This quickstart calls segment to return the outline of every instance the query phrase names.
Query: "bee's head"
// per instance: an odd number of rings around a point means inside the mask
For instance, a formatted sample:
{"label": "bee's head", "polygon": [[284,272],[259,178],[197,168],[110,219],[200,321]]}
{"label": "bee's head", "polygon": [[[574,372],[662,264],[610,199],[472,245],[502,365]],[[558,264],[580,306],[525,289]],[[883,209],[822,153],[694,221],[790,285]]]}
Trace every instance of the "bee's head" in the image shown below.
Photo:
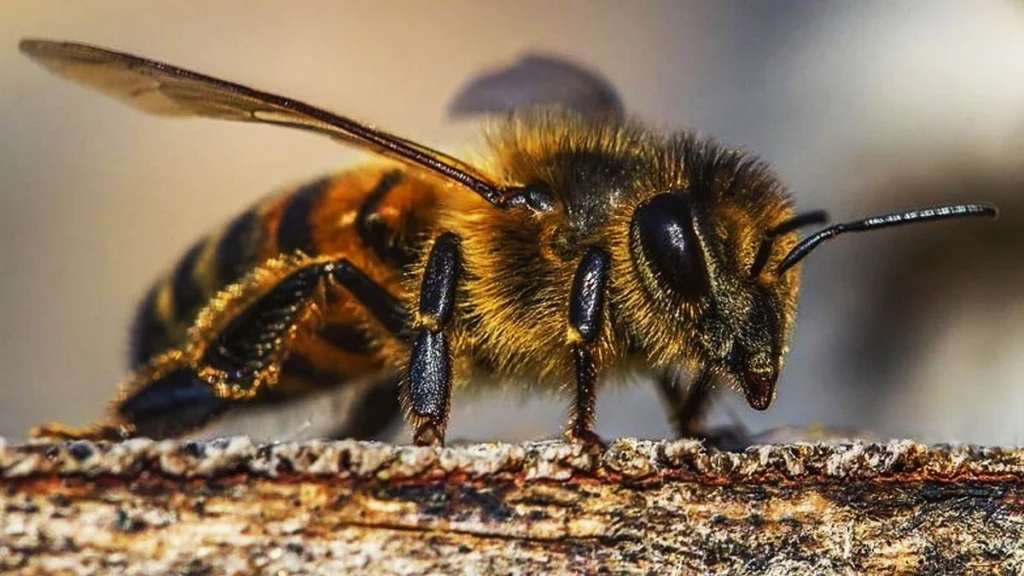
{"label": "bee's head", "polygon": [[[662,321],[674,326],[689,360],[725,377],[742,389],[750,406],[761,411],[770,406],[785,350],[785,344],[792,327],[798,283],[795,274],[778,277],[763,270],[765,264],[780,258],[773,250],[763,251],[759,239],[767,236],[774,223],[791,217],[782,194],[762,196],[762,205],[739,205],[723,199],[710,205],[702,203],[705,194],[692,186],[655,194],[637,207],[630,222],[630,249],[634,266],[650,296],[664,313]],[[790,230],[780,240],[779,244],[795,244]]]}
{"label": "bee's head", "polygon": [[804,226],[825,223],[828,217],[823,211],[794,214],[777,178],[762,164],[732,153],[691,155],[685,184],[651,194],[634,206],[629,225],[628,239],[631,263],[645,294],[638,324],[649,339],[665,341],[649,349],[660,366],[683,360],[692,367],[717,373],[741,388],[750,406],[761,411],[770,406],[794,321],[799,278],[793,267],[823,241],[845,232],[866,230],[923,221],[970,216],[995,216],[996,208],[981,203],[937,207],[864,219],[830,226],[800,241],[796,230]]}

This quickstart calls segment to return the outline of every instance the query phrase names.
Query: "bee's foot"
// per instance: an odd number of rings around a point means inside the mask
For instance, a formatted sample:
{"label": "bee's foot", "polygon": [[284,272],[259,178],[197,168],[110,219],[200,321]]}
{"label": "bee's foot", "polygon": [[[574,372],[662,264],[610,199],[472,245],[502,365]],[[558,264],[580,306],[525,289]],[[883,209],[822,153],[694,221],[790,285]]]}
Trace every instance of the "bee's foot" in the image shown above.
{"label": "bee's foot", "polygon": [[723,426],[717,428],[701,430],[688,437],[702,441],[706,447],[726,452],[741,452],[755,443],[755,439],[745,427],[737,426]]}
{"label": "bee's foot", "polygon": [[599,457],[607,450],[607,443],[592,430],[571,430],[567,435],[569,440],[574,443],[582,444],[586,453]]}
{"label": "bee's foot", "polygon": [[430,422],[425,422],[417,427],[413,437],[413,441],[415,445],[420,446],[443,447],[444,443],[444,435],[434,423]]}
{"label": "bee's foot", "polygon": [[99,424],[83,427],[73,427],[57,423],[46,423],[29,429],[29,438],[68,440],[89,440],[96,441],[100,440],[115,441],[124,440],[130,436],[123,427],[104,424]]}

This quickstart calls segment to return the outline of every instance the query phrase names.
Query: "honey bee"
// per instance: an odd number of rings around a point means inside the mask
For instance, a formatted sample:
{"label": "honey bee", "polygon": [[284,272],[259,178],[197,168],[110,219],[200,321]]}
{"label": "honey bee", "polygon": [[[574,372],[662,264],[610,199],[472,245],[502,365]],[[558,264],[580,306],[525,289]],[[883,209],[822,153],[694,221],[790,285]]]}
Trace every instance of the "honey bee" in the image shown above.
{"label": "honey bee", "polygon": [[[830,225],[800,240],[797,229],[828,222],[824,211],[796,213],[780,179],[758,158],[688,132],[661,132],[625,115],[614,89],[595,74],[556,60],[535,57],[472,82],[457,102],[455,112],[496,111],[511,97],[510,114],[491,131],[483,158],[472,163],[304,103],[140,57],[79,43],[24,39],[20,51],[50,71],[155,115],[211,118],[278,125],[321,134],[384,157],[259,201],[217,232],[197,242],[142,301],[132,333],[132,372],[103,421],[80,429],[54,424],[37,427],[34,435],[82,438],[172,437],[192,431],[228,411],[289,398],[370,375],[380,381],[372,396],[337,435],[369,436],[405,412],[417,445],[444,443],[452,389],[486,376],[558,387],[571,382],[573,397],[566,433],[571,439],[601,446],[594,432],[596,388],[602,375],[625,370],[653,375],[668,401],[670,416],[680,436],[697,436],[717,379],[739,387],[752,409],[765,410],[771,404],[795,320],[799,263],[822,243],[841,234],[936,220],[998,215],[991,204],[967,203],[912,210]],[[536,95],[515,95],[517,77],[541,77]],[[684,374],[695,375],[689,387],[678,386]]]}

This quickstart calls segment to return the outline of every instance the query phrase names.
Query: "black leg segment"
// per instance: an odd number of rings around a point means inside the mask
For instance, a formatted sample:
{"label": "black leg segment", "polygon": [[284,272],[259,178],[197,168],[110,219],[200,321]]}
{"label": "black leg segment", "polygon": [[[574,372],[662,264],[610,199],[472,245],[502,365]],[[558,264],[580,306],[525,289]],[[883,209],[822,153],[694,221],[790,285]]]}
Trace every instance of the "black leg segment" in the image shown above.
{"label": "black leg segment", "polygon": [[706,416],[717,394],[713,384],[713,377],[710,369],[706,368],[699,371],[689,386],[682,389],[679,385],[683,375],[680,371],[665,371],[657,376],[656,383],[669,415],[669,420],[679,438],[689,438],[702,440],[707,445],[723,451],[742,451],[756,440],[741,422],[712,429],[706,426]]}
{"label": "black leg segment", "polygon": [[397,336],[408,336],[409,316],[408,311],[395,297],[356,267],[346,260],[342,259],[335,263],[331,272],[332,277],[368,309],[387,331]]}
{"label": "black leg segment", "polygon": [[369,338],[358,326],[346,323],[334,322],[324,325],[318,332],[318,337],[335,347],[352,354],[366,355],[372,352],[375,347]]}
{"label": "black leg segment", "polygon": [[571,437],[588,443],[599,442],[593,431],[596,408],[596,393],[597,371],[593,357],[593,346],[599,336],[603,315],[609,258],[606,252],[598,248],[591,248],[585,254],[578,267],[574,277],[569,305],[569,321],[576,381],[576,387],[570,425],[568,432]]}
{"label": "black leg segment", "polygon": [[421,287],[419,307],[420,315],[426,318],[428,322],[440,325],[446,324],[450,319],[453,311],[456,283],[460,263],[459,240],[454,234],[446,233],[437,238],[429,256]]}
{"label": "black leg segment", "polygon": [[200,427],[228,410],[231,401],[216,396],[212,387],[200,378],[191,367],[183,367],[172,371],[132,392],[117,407],[118,416],[133,427],[132,434],[157,439],[177,436]]}
{"label": "black leg segment", "polygon": [[593,430],[596,417],[596,393],[597,373],[590,347],[582,344],[576,344],[572,346],[576,383],[571,414],[571,420],[568,432],[572,438],[589,443],[600,442]]}
{"label": "black leg segment", "polygon": [[[133,434],[159,438],[179,435],[199,427],[234,406],[273,398],[277,375],[283,371],[314,374],[336,381],[346,376],[332,371],[332,367],[320,367],[299,355],[288,355],[286,348],[286,337],[297,324],[305,320],[305,311],[318,295],[325,281],[333,278],[372,311],[383,325],[397,333],[406,333],[408,313],[394,297],[346,260],[341,260],[316,262],[294,270],[278,282],[267,292],[254,300],[232,318],[211,341],[197,360],[179,365],[162,364],[167,359],[156,359],[153,369],[161,375],[135,385],[116,410],[118,418],[133,430]],[[222,383],[230,386],[230,394],[217,389]]]}
{"label": "black leg segment", "polygon": [[588,343],[592,343],[597,335],[604,303],[604,290],[606,281],[608,257],[601,249],[592,248],[585,255],[577,269],[573,282],[569,310],[569,318],[570,324],[578,333],[581,340]]}
{"label": "black leg segment", "polygon": [[335,267],[334,263],[318,263],[296,270],[284,278],[267,293],[251,304],[231,320],[210,344],[200,362],[224,373],[230,382],[247,387],[272,364],[282,360],[281,340],[299,319],[301,313],[312,298],[326,276]]}
{"label": "black leg segment", "polygon": [[419,416],[436,421],[447,417],[449,391],[448,387],[451,380],[450,352],[444,332],[435,332],[427,328],[421,331],[414,344],[410,366],[410,385],[409,398],[413,411]]}
{"label": "black leg segment", "polygon": [[414,440],[417,444],[443,444],[448,417],[452,377],[450,348],[444,330],[449,323],[453,315],[457,281],[461,271],[461,257],[458,237],[450,233],[444,233],[436,239],[430,252],[421,285],[419,305],[420,329],[414,344],[409,369],[409,380],[408,399],[411,410],[417,421]]}
{"label": "black leg segment", "polygon": [[682,373],[672,370],[663,372],[657,375],[656,383],[668,413],[669,420],[679,438],[694,438],[700,436],[704,421],[713,398],[712,375],[710,369],[702,369],[685,390],[679,388]]}
{"label": "black leg segment", "polygon": [[211,343],[202,359],[202,363],[224,373],[232,383],[247,385],[256,377],[263,374],[270,365],[282,360],[280,341],[299,319],[300,314],[327,277],[333,278],[369,309],[387,330],[397,334],[406,331],[407,312],[393,296],[344,258],[336,261],[315,263],[292,272],[261,297],[232,319]]}

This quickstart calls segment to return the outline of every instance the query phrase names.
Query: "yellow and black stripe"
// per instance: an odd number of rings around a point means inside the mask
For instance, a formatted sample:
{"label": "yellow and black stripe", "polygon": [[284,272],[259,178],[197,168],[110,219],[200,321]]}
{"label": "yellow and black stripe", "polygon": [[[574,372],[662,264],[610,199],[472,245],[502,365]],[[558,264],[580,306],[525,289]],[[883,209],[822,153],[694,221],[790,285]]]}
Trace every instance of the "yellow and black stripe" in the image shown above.
{"label": "yellow and black stripe", "polygon": [[[413,177],[400,169],[364,168],[329,176],[262,200],[228,223],[222,230],[195,243],[166,277],[154,284],[140,304],[132,331],[131,363],[136,370],[165,350],[185,345],[185,335],[200,311],[218,291],[240,280],[246,273],[270,258],[300,252],[310,256],[330,255],[348,259],[393,296],[401,300],[403,268],[413,262],[431,218],[436,190],[432,182]],[[328,296],[322,327],[314,333],[301,334],[291,342],[278,385],[264,400],[270,400],[344,382],[353,377],[379,372],[382,368],[381,341],[386,331],[366,320],[374,315],[361,312],[348,293],[331,291]]]}

